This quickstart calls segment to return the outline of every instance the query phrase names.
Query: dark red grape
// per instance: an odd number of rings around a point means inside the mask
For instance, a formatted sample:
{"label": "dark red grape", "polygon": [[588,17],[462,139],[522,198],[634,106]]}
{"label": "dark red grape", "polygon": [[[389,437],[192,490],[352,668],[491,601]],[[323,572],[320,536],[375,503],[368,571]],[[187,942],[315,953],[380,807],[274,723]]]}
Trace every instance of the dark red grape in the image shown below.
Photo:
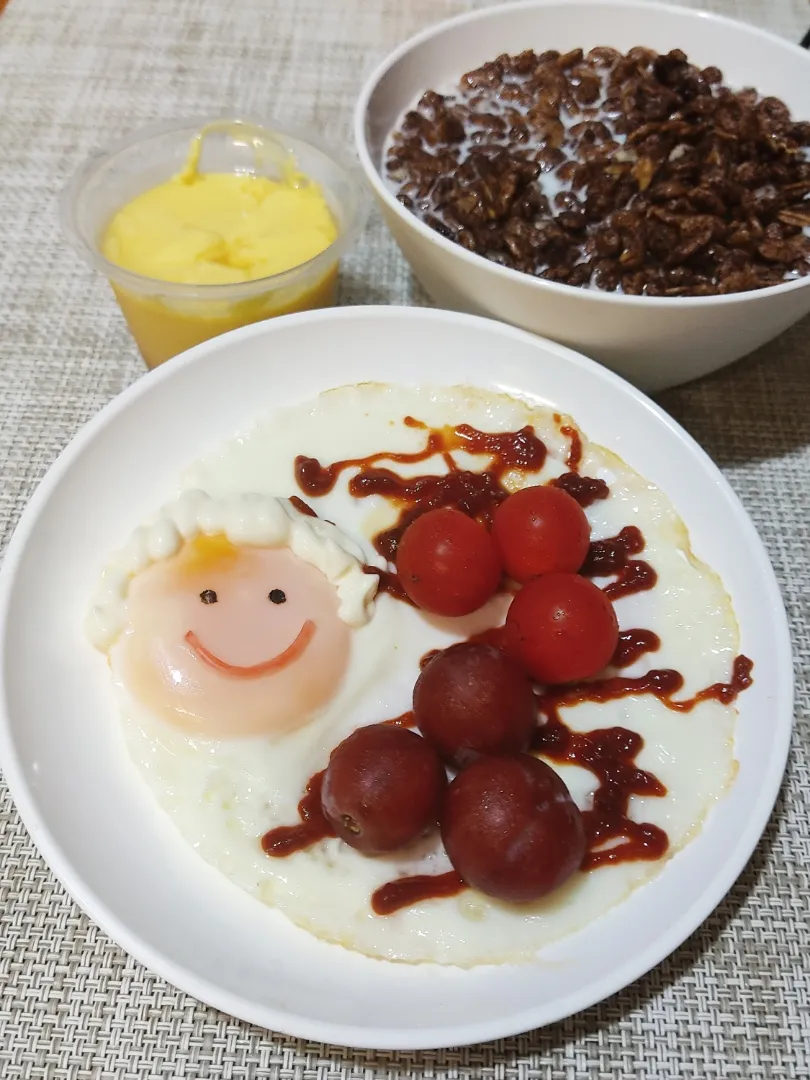
{"label": "dark red grape", "polygon": [[467,884],[495,898],[515,903],[534,902],[559,887],[580,867],[587,848],[583,818],[562,779],[545,762],[526,754],[505,757],[482,757],[455,777],[448,789],[442,814],[441,837],[454,868]]}
{"label": "dark red grape", "polygon": [[498,649],[488,644],[463,642],[441,651],[424,668],[415,685],[413,703],[415,719],[424,737],[434,744],[443,758],[456,768],[463,768],[479,756],[518,753],[527,749],[536,725],[534,698],[529,679],[517,665]]}
{"label": "dark red grape", "polygon": [[324,776],[322,791],[322,809],[340,839],[365,854],[381,854],[406,846],[436,826],[447,781],[445,770],[434,748],[416,733],[405,728],[376,724],[355,731],[334,749]]}

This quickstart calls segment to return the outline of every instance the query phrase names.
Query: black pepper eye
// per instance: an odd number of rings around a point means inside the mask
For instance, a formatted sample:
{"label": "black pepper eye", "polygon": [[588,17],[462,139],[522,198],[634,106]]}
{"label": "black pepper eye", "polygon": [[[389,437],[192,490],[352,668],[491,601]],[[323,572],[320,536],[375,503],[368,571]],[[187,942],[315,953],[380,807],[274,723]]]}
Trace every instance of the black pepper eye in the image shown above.
{"label": "black pepper eye", "polygon": [[200,592],[200,598],[203,604],[212,604],[216,603],[218,599],[217,594],[214,590],[207,589]]}
{"label": "black pepper eye", "polygon": [[272,589],[268,595],[268,599],[274,604],[282,604],[286,602],[286,595],[282,589]]}

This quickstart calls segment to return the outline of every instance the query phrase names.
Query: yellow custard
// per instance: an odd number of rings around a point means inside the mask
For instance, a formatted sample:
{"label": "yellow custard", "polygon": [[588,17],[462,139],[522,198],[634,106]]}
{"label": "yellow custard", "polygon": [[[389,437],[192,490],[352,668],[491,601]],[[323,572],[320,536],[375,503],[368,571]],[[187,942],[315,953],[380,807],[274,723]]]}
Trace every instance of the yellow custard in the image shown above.
{"label": "yellow custard", "polygon": [[301,266],[323,252],[338,238],[338,228],[320,187],[297,171],[288,158],[279,179],[248,173],[199,172],[198,165],[204,131],[193,142],[185,167],[174,177],[137,195],[111,218],[100,245],[106,258],[122,268],[156,281],[188,286],[228,286],[235,297],[175,296],[172,289],[137,292],[112,283],[121,308],[148,366],[153,367],[190,346],[231,329],[273,316],[332,304],[336,282],[336,263],[314,278],[273,285],[266,290],[239,289],[240,285],[277,275]]}

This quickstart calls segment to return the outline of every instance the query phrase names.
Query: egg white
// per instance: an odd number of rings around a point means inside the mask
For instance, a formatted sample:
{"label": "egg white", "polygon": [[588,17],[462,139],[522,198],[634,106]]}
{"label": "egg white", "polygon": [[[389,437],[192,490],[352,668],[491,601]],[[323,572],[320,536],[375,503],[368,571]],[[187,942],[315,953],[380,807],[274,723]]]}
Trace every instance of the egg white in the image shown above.
{"label": "egg white", "polygon": [[[500,621],[508,601],[498,597],[479,613],[462,620],[432,619],[382,594],[371,622],[354,633],[349,675],[338,697],[314,723],[274,744],[266,740],[207,741],[188,737],[146,713],[118,686],[127,740],[134,761],[185,839],[206,859],[239,885],[317,936],[373,956],[408,962],[431,961],[462,966],[531,959],[542,947],[597,918],[660,870],[664,860],[621,864],[579,874],[549,898],[530,906],[507,905],[470,890],[454,898],[426,901],[383,918],[372,913],[369,897],[378,886],[402,874],[443,872],[451,866],[435,836],[414,850],[371,860],[332,838],[282,860],[264,856],[258,840],[268,828],[297,822],[296,807],[308,777],[326,765],[331,749],[356,727],[394,717],[409,708],[420,656]],[[465,388],[407,388],[376,383],[333,389],[309,403],[275,412],[200,460],[182,479],[181,488],[200,488],[219,498],[249,491],[301,496],[292,471],[298,453],[328,462],[380,452],[419,451],[426,434],[401,422],[408,414],[433,427],[466,423],[486,431],[513,431],[530,423],[550,451],[540,474],[513,478],[516,486],[543,481],[564,471],[569,438],[559,430],[573,421],[517,398]],[[582,474],[606,479],[612,493],[586,510],[594,539],[616,535],[625,525],[637,524],[647,541],[644,555],[659,574],[655,589],[616,600],[620,628],[647,627],[661,636],[661,648],[625,670],[630,676],[654,667],[674,667],[685,676],[684,696],[729,676],[738,647],[738,631],[730,600],[717,576],[692,556],[685,526],[665,496],[612,453],[583,439]],[[637,763],[655,774],[669,790],[664,798],[632,798],[631,817],[661,826],[669,835],[671,855],[689,840],[734,778],[734,708],[709,700],[688,713],[675,713],[647,694],[600,705],[586,703],[564,709],[564,721],[579,731],[618,725],[640,733],[645,742]],[[326,497],[305,498],[318,513],[364,543],[369,560],[381,565],[369,538],[395,520],[395,510],[382,498],[353,499],[347,492],[347,472]],[[575,766],[556,766],[582,808],[596,786],[590,773]],[[401,475],[446,471],[439,458],[412,466],[393,466]],[[458,454],[459,463],[481,470],[487,459]]]}

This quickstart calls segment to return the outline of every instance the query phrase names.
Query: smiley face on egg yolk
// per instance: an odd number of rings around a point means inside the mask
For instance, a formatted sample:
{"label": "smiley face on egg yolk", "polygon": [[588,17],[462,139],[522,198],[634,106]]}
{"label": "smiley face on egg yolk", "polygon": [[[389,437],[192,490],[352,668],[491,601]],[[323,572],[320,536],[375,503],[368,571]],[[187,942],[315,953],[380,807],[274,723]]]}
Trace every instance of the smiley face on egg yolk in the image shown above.
{"label": "smiley face on egg yolk", "polygon": [[351,628],[339,618],[337,592],[321,572],[286,549],[237,546],[223,537],[200,537],[185,545],[177,555],[153,564],[132,579],[127,598],[128,629],[114,648],[121,651],[114,665],[131,696],[167,721],[206,737],[281,735],[302,726],[332,697],[342,680],[349,658]]}

